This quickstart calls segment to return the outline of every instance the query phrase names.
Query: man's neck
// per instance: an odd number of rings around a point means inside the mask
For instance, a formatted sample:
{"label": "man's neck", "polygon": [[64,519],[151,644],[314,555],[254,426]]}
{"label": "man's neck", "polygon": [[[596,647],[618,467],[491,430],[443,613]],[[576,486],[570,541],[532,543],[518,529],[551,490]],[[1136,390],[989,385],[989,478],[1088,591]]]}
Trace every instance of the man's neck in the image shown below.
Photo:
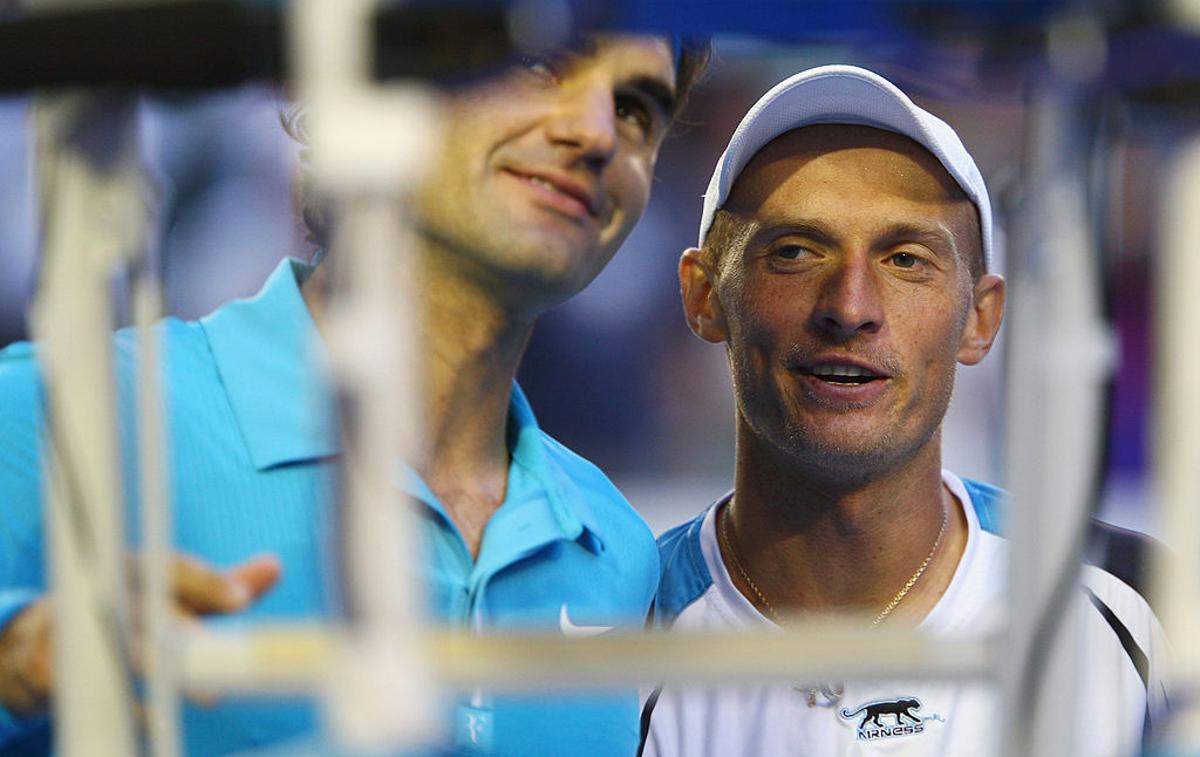
{"label": "man's neck", "polygon": [[[765,451],[751,431],[742,427],[739,431],[735,497],[727,512],[717,514],[723,558],[736,586],[767,615],[797,613],[858,613],[875,619],[915,575],[917,579],[889,615],[916,623],[929,613],[950,583],[966,544],[967,525],[961,508],[940,479],[940,439],[936,436],[908,463],[876,476],[840,485],[816,470]],[[760,593],[770,606],[764,608]]]}
{"label": "man's neck", "polygon": [[[507,425],[512,383],[535,321],[534,317],[504,309],[484,287],[455,273],[452,267],[437,263],[442,257],[423,250],[413,257],[420,262],[414,284],[406,288],[421,297],[415,304],[423,329],[418,338],[422,353],[421,409],[424,432],[421,459],[412,462],[458,527],[473,557],[478,555],[485,526],[506,495],[508,467]],[[324,266],[305,284],[304,297],[322,334],[328,286]]]}

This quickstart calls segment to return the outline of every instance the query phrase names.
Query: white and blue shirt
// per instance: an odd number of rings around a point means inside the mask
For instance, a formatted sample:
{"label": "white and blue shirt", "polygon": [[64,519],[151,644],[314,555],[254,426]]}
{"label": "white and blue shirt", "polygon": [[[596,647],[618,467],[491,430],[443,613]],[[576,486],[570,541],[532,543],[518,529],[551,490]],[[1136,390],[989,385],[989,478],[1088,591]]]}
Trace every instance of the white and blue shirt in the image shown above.
{"label": "white and blue shirt", "polygon": [[[826,757],[860,755],[973,757],[998,753],[1002,720],[995,687],[985,682],[915,680],[850,681],[822,690],[819,682],[660,687],[650,697],[643,711],[644,754],[659,757],[780,757],[791,755]],[[1151,718],[1164,711],[1166,704],[1163,670],[1166,647],[1160,626],[1143,597],[1111,573],[1085,565],[1080,602],[1086,604],[1084,625],[1085,679],[1077,709],[1079,754],[1101,757],[1138,754]],[[696,518],[659,537],[663,571],[656,603],[656,622],[675,631],[781,630],[736,589],[722,560],[716,532],[716,515],[727,496]],[[943,480],[962,509],[969,527],[966,546],[947,590],[920,625],[919,630],[944,639],[985,638],[1004,628],[1009,545],[998,533],[1002,491],[943,472]],[[816,689],[815,706],[809,706],[810,690]]]}
{"label": "white and blue shirt", "polygon": [[[175,546],[221,567],[267,551],[280,557],[282,580],[247,612],[211,621],[224,624],[337,617],[340,599],[329,577],[335,564],[331,505],[340,441],[333,429],[323,347],[298,287],[308,268],[285,260],[254,298],[227,304],[197,323],[168,319],[158,326],[164,345]],[[579,627],[641,627],[658,579],[658,554],[649,528],[601,472],[542,432],[521,390],[513,384],[506,438],[511,456],[505,500],[487,524],[476,560],[439,500],[412,469],[403,468],[398,484],[418,502],[426,546],[423,564],[432,616],[450,626],[487,632],[499,630],[571,631]],[[512,696],[475,692],[446,708],[454,753],[512,755],[631,755],[638,744],[638,700],[632,690],[573,696]],[[21,343],[0,353],[0,627],[46,588],[40,447],[44,424],[44,395],[33,345]],[[212,709],[186,705],[182,716],[188,755],[224,754],[304,739],[312,750],[319,714],[311,702],[229,697]],[[137,481],[132,416],[136,376],[136,334],[120,331],[113,337],[123,424],[120,432],[129,523],[134,523]],[[22,720],[0,709],[0,754],[47,752],[47,719]]]}

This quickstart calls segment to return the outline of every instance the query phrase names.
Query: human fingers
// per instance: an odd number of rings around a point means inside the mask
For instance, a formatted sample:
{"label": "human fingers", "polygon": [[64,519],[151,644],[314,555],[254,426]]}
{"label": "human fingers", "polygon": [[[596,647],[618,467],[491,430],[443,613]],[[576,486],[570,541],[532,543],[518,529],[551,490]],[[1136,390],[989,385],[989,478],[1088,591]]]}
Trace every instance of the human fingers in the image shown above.
{"label": "human fingers", "polygon": [[259,558],[249,560],[227,571],[218,570],[204,561],[187,555],[177,555],[172,560],[172,583],[176,602],[188,612],[200,615],[237,612],[245,608],[271,584],[261,585],[264,579],[258,574],[264,570],[253,566]]}
{"label": "human fingers", "polygon": [[258,599],[278,582],[282,572],[282,565],[276,556],[268,554],[262,554],[248,559],[224,571],[225,577],[243,586],[249,593],[251,601]]}
{"label": "human fingers", "polygon": [[44,596],[20,612],[5,628],[0,637],[0,703],[18,715],[28,717],[44,713],[48,708],[53,685],[52,623],[53,617],[51,602],[48,596]]}

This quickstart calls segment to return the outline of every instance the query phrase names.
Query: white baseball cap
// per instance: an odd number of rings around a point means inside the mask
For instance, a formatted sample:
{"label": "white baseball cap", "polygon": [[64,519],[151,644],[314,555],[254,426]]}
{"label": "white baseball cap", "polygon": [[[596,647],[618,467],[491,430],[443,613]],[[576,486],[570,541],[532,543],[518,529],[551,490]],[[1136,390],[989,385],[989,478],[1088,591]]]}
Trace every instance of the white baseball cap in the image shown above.
{"label": "white baseball cap", "polygon": [[985,269],[991,270],[993,254],[991,205],[984,180],[974,161],[953,129],[942,120],[914,104],[911,99],[892,83],[875,73],[859,67],[846,65],[828,65],[802,71],[779,83],[758,100],[741,121],[717,164],[705,195],[698,242],[703,245],[716,211],[725,203],[737,177],[757,152],[779,135],[806,125],[834,123],[870,126],[901,134],[919,143],[937,158],[978,209]]}

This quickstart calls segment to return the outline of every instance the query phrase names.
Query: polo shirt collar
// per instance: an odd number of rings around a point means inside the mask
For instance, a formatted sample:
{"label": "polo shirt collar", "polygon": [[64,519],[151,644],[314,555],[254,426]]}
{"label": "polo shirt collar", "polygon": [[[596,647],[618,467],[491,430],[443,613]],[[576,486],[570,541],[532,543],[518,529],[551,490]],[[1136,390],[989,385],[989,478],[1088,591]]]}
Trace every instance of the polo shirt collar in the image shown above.
{"label": "polo shirt collar", "polygon": [[[219,374],[253,464],[259,471],[286,464],[336,456],[342,451],[333,412],[329,356],[299,289],[314,268],[297,260],[286,259],[277,266],[256,296],[226,304],[200,321],[207,336]],[[541,431],[526,396],[514,380],[510,399],[507,442],[511,456],[509,486],[504,505],[510,510],[542,511],[546,517],[534,517],[535,530],[543,539],[560,538],[581,540],[595,552],[603,548],[596,517],[577,481],[569,473],[563,456],[551,454],[548,448],[557,444]],[[404,488],[449,521],[443,506],[417,473],[405,465]]]}
{"label": "polo shirt collar", "polygon": [[341,445],[334,430],[327,354],[299,288],[313,268],[293,259],[283,259],[255,297],[228,303],[200,321],[205,333],[238,426],[255,468],[263,470],[284,464],[338,455]]}
{"label": "polo shirt collar", "polygon": [[[510,563],[519,556],[556,540],[579,541],[594,553],[604,549],[596,516],[579,485],[568,473],[562,462],[550,454],[548,447],[557,444],[541,431],[527,399],[518,384],[514,381],[510,401],[507,434],[507,442],[511,458],[505,499],[488,525],[489,532],[501,527],[509,534],[519,531],[520,537],[508,535],[498,541],[504,543],[509,554],[490,556],[499,565]],[[440,501],[416,471],[405,465],[402,480],[406,492],[423,502],[449,525],[452,521]],[[487,560],[488,556],[481,553],[480,560]],[[485,545],[491,540],[485,534]]]}
{"label": "polo shirt collar", "polygon": [[595,515],[579,485],[563,467],[562,462],[551,458],[548,446],[557,444],[541,431],[528,400],[514,380],[510,402],[508,436],[513,465],[522,465],[545,489],[550,509],[565,535],[578,540],[585,528],[594,551],[602,548]]}

